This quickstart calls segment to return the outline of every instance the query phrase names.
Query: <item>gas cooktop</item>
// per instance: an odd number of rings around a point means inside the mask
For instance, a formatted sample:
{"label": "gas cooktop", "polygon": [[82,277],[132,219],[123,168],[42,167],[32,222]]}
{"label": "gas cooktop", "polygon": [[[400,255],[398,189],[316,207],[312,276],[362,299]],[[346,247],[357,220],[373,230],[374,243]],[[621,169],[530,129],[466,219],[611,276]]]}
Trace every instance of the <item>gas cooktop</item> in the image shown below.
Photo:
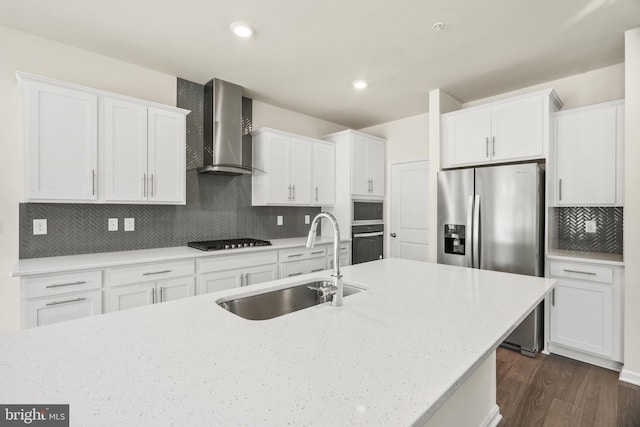
{"label": "gas cooktop", "polygon": [[272,245],[270,241],[248,238],[241,238],[237,239],[215,240],[208,241],[188,242],[187,246],[204,251],[208,251],[243,248],[245,247],[266,246]]}

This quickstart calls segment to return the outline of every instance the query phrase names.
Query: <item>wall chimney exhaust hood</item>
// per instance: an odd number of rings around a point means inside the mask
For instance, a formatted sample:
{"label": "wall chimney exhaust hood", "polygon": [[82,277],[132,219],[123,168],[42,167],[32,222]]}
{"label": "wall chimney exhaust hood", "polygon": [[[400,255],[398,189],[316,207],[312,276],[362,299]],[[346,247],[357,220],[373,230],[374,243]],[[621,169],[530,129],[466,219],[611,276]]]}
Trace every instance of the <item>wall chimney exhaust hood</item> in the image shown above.
{"label": "wall chimney exhaust hood", "polygon": [[213,79],[206,83],[204,91],[204,120],[203,167],[199,168],[197,172],[204,173],[231,175],[247,175],[252,174],[252,155],[251,137],[248,133],[243,136],[242,110],[243,103],[242,87],[219,79]]}

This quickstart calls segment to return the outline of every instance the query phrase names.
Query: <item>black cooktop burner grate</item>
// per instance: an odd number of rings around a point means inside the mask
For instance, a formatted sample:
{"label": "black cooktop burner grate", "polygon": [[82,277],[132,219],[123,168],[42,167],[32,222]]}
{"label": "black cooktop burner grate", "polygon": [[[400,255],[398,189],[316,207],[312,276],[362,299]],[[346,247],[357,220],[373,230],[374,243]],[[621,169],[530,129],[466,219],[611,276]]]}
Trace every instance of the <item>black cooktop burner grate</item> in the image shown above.
{"label": "black cooktop burner grate", "polygon": [[214,240],[208,241],[188,242],[187,246],[204,251],[208,251],[243,248],[246,247],[267,246],[272,245],[270,241],[248,238],[241,238],[237,239]]}

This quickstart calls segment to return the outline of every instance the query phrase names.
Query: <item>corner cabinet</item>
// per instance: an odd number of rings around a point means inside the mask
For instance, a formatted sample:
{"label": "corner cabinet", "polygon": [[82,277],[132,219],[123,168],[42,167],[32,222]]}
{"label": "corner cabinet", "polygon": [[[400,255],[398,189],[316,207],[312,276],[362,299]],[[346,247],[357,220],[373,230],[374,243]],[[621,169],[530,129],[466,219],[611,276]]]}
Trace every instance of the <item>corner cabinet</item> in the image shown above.
{"label": "corner cabinet", "polygon": [[335,150],[325,146],[319,147],[322,141],[268,128],[261,128],[253,133],[253,166],[255,170],[252,180],[252,205],[257,206],[273,205],[282,206],[311,206],[332,203],[335,197],[335,180],[325,175],[335,170]]}
{"label": "corner cabinet", "polygon": [[563,107],[554,90],[550,89],[510,99],[476,107],[461,110],[442,115],[442,167],[447,168],[546,158],[550,139],[552,135],[551,114]]}
{"label": "corner cabinet", "polygon": [[619,369],[622,359],[622,295],[623,267],[590,263],[562,261],[548,261],[548,277],[557,279],[557,284],[550,296],[549,350],[554,353],[613,369]]}
{"label": "corner cabinet", "polygon": [[98,97],[94,94],[72,88],[42,83],[19,75],[19,79],[22,85],[24,97],[25,197],[27,201],[65,200],[79,202],[91,202],[97,200],[96,182],[98,167]]}
{"label": "corner cabinet", "polygon": [[350,182],[350,198],[375,199],[380,199],[384,198],[385,154],[385,140],[353,130],[346,130],[322,137],[326,140],[333,142],[338,146],[337,153],[338,159],[336,164],[343,165],[337,171],[337,179],[341,182]]}
{"label": "corner cabinet", "polygon": [[186,138],[185,116],[189,111],[23,73],[16,73],[24,93],[25,163],[25,201],[39,202],[142,203],[165,204],[186,204]]}
{"label": "corner cabinet", "polygon": [[555,150],[553,150],[550,186],[549,190],[551,203],[557,206],[623,206],[623,159],[622,155],[623,135],[624,101],[614,101],[560,112],[555,114],[557,134]]}

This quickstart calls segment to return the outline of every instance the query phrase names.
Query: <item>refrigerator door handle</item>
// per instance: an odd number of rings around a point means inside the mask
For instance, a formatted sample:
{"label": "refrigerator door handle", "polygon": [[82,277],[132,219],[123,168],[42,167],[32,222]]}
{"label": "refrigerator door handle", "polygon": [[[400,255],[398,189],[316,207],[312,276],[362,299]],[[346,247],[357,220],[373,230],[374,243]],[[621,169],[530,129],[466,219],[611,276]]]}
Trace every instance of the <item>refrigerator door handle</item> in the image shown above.
{"label": "refrigerator door handle", "polygon": [[472,249],[473,265],[474,268],[480,268],[480,240],[480,196],[475,194],[473,218],[472,234],[473,233],[472,239],[473,247]]}
{"label": "refrigerator door handle", "polygon": [[474,245],[472,244],[473,240],[472,232],[473,226],[473,195],[469,195],[468,197],[467,216],[465,237],[468,244],[469,251],[471,255],[469,259],[470,261],[467,266],[472,268],[475,267],[474,262]]}

